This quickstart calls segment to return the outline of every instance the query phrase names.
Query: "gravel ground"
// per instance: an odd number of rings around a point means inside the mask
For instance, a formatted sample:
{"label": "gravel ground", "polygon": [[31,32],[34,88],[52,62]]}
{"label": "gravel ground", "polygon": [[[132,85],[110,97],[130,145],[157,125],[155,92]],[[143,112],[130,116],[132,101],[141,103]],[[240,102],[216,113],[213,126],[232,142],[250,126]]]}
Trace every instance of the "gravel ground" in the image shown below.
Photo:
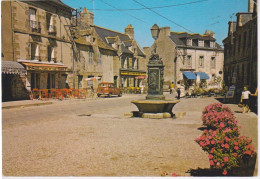
{"label": "gravel ground", "polygon": [[[113,111],[107,110],[87,116],[81,116],[69,114],[65,117],[55,117],[42,120],[14,126],[3,126],[2,135],[3,176],[159,176],[165,171],[169,173],[176,173],[181,176],[191,176],[187,171],[191,169],[204,168],[209,168],[209,164],[207,155],[194,140],[202,133],[198,129],[201,125],[201,112],[204,106],[216,102],[215,98],[198,98],[194,99],[183,99],[175,106],[173,111],[177,114],[186,112],[186,115],[175,119],[145,119],[124,117],[124,113],[137,109],[134,105],[124,106]],[[242,125],[243,133],[253,139],[253,143],[257,148],[257,116],[252,113],[243,115],[239,113],[235,113],[241,125]],[[238,110],[235,105],[233,110]]]}

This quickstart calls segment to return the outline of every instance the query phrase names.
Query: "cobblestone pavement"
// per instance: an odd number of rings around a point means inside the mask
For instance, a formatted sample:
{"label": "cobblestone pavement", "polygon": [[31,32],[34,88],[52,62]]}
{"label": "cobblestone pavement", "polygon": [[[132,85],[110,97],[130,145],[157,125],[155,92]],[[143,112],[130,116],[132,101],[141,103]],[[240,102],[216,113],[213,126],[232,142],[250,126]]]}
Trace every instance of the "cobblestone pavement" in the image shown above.
{"label": "cobblestone pavement", "polygon": [[[2,127],[2,139],[3,175],[6,176],[158,176],[165,171],[169,173],[176,173],[182,176],[189,176],[188,169],[209,168],[207,153],[203,152],[199,146],[193,140],[202,133],[197,129],[201,127],[201,112],[204,106],[216,102],[215,98],[197,98],[181,99],[181,102],[176,105],[172,111],[176,114],[187,114],[176,119],[146,119],[125,117],[124,114],[137,109],[130,101],[134,99],[144,98],[144,95],[126,95],[122,98],[117,98],[83,101],[66,101],[58,102],[53,105],[3,110]],[[257,116],[253,113],[247,114],[235,113],[240,125],[242,126],[242,134],[252,138],[253,144],[257,149]],[[234,105],[228,105],[234,111],[242,110]],[[168,99],[175,97],[172,95],[166,95]]]}

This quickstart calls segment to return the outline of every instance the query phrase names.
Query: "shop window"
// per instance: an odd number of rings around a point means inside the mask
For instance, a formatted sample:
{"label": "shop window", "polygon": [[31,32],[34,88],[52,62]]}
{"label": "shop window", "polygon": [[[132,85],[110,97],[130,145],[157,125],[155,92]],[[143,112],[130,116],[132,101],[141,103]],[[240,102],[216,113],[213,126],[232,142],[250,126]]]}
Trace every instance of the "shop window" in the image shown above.
{"label": "shop window", "polygon": [[[83,76],[82,75],[78,75],[78,89],[82,89],[82,82]],[[92,81],[92,80],[91,79],[91,81]]]}
{"label": "shop window", "polygon": [[31,73],[31,90],[33,90],[35,88],[40,89],[40,74],[38,73]]}
{"label": "shop window", "polygon": [[[93,80],[89,80],[87,81],[88,85],[88,86],[93,87]],[[93,78],[95,76],[88,76],[88,78]]]}
{"label": "shop window", "polygon": [[48,72],[47,83],[47,89],[55,88],[55,74],[49,73]]}

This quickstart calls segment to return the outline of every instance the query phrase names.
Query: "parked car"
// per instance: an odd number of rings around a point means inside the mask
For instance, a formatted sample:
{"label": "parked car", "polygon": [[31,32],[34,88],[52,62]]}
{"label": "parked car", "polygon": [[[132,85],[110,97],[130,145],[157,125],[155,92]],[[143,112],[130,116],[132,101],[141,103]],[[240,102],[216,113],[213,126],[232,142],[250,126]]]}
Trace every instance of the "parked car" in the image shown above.
{"label": "parked car", "polygon": [[120,97],[122,96],[122,93],[120,89],[116,87],[115,86],[113,83],[105,82],[103,82],[99,84],[97,90],[97,96],[100,97],[102,95],[108,95],[106,96],[111,97],[112,95],[116,95]]}

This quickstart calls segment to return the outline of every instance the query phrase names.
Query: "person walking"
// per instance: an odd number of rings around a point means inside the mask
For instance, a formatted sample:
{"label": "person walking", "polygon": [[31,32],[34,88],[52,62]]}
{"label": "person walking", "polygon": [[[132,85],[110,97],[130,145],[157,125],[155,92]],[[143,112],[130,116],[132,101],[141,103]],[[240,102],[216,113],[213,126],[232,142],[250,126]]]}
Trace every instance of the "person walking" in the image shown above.
{"label": "person walking", "polygon": [[172,94],[174,89],[174,85],[173,81],[170,85],[170,94]]}
{"label": "person walking", "polygon": [[243,115],[245,112],[247,107],[247,112],[250,113],[249,102],[249,95],[252,95],[253,96],[249,90],[248,90],[246,86],[244,86],[244,91],[242,91],[241,99],[240,103],[241,102],[243,106]]}
{"label": "person walking", "polygon": [[177,99],[180,99],[180,94],[181,92],[179,87],[177,90]]}

